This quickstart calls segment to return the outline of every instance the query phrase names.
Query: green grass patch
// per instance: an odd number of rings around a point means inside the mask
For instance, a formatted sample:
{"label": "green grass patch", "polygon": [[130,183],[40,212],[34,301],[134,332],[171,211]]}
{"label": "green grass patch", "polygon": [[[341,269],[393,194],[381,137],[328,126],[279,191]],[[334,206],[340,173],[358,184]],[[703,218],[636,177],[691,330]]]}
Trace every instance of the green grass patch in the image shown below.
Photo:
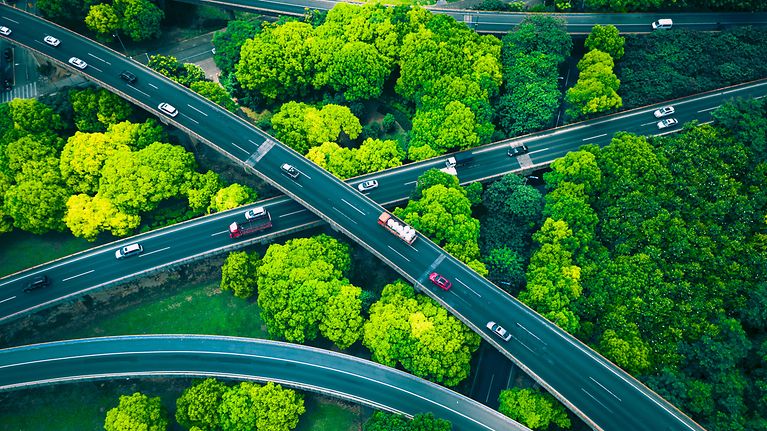
{"label": "green grass patch", "polygon": [[6,275],[93,247],[96,245],[106,243],[110,239],[105,239],[95,242],[89,242],[81,238],[77,238],[68,233],[51,232],[44,235],[36,235],[23,231],[18,230],[2,235],[0,250],[0,276]]}
{"label": "green grass patch", "polygon": [[260,318],[260,309],[255,301],[246,301],[235,297],[229,292],[219,291],[219,280],[210,280],[200,283],[192,284],[166,297],[140,304],[107,316],[80,330],[67,331],[66,338],[74,338],[113,335],[142,334],[200,334],[238,336],[254,338],[270,338]]}
{"label": "green grass patch", "polygon": [[371,414],[369,410],[358,405],[343,402],[312,394],[305,398],[306,413],[301,417],[296,431],[354,431],[361,430],[363,424]]}

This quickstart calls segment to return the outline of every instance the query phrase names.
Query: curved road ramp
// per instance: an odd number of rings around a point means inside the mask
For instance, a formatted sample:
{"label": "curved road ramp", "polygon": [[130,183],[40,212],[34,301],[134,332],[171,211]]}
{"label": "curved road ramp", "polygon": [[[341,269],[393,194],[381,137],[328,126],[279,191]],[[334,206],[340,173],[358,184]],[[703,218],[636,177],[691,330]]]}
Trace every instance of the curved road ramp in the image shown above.
{"label": "curved road ramp", "polygon": [[265,340],[230,337],[195,335],[149,335],[104,337],[52,342],[4,349],[0,350],[0,390],[20,389],[32,386],[89,380],[134,377],[215,377],[228,379],[277,382],[285,386],[321,393],[411,417],[416,414],[430,412],[436,416],[451,421],[455,431],[513,431],[530,430],[482,404],[443,387],[398,370],[351,356],[300,345]]}

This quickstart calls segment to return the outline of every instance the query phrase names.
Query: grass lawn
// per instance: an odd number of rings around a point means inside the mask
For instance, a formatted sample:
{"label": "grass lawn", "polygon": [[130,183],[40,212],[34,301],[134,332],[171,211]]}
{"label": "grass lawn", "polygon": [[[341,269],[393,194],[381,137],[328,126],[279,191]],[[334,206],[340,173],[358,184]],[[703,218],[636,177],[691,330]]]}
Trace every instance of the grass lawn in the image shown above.
{"label": "grass lawn", "polygon": [[103,240],[99,242],[92,243],[80,238],[76,238],[69,233],[52,232],[44,235],[37,235],[17,230],[16,231],[4,234],[0,243],[0,277],[65,256],[90,248],[107,241]]}
{"label": "grass lawn", "polygon": [[254,338],[270,338],[263,325],[260,316],[260,309],[255,301],[246,301],[235,297],[229,292],[223,292],[218,289],[219,279],[189,285],[179,290],[169,296],[146,302],[115,313],[111,313],[80,329],[68,330],[64,333],[54,335],[52,339],[90,337],[112,335],[143,334],[169,334],[176,333],[238,336]]}
{"label": "grass lawn", "polygon": [[370,409],[357,405],[339,401],[313,394],[305,398],[306,413],[301,417],[296,431],[356,431],[361,430],[364,423],[372,413]]}

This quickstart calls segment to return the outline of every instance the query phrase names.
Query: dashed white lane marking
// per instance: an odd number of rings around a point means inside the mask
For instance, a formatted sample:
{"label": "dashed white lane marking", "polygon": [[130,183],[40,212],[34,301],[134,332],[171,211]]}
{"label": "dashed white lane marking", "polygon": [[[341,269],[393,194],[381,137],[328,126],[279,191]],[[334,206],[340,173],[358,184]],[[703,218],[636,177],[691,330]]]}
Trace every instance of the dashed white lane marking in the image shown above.
{"label": "dashed white lane marking", "polygon": [[461,281],[462,280],[456,278],[456,281],[461,284],[472,292],[479,297],[481,297],[481,295],[475,291],[465,283]]}
{"label": "dashed white lane marking", "polygon": [[355,206],[344,199],[342,197],[341,201],[342,201],[354,209],[358,212],[363,215],[365,215],[365,213],[361,210]]}
{"label": "dashed white lane marking", "polygon": [[188,106],[201,114],[207,117],[208,115],[208,114],[193,106],[189,104],[186,105]]}
{"label": "dashed white lane marking", "polygon": [[16,296],[13,296],[2,300],[0,300],[0,304],[1,303],[12,300],[16,298]]}
{"label": "dashed white lane marking", "polygon": [[198,121],[185,114],[181,114],[189,120],[192,121],[197,124],[201,124]]}
{"label": "dashed white lane marking", "polygon": [[607,388],[592,377],[590,376],[589,378],[607,392],[609,393],[619,401],[622,401],[621,398],[620,398]]}
{"label": "dashed white lane marking", "polygon": [[88,53],[88,55],[101,61],[109,65],[111,65],[111,63],[91,53]]}
{"label": "dashed white lane marking", "polygon": [[710,111],[715,109],[719,108],[720,105],[717,105],[717,106],[700,110],[696,111],[699,113]]}
{"label": "dashed white lane marking", "polygon": [[296,214],[306,211],[308,211],[305,209],[301,209],[303,210],[299,210],[284,214],[279,216],[280,217],[285,217]]}
{"label": "dashed white lane marking", "polygon": [[231,144],[242,151],[247,154],[249,154],[249,152],[238,145],[236,143],[232,142]]}
{"label": "dashed white lane marking", "polygon": [[156,253],[164,251],[170,248],[171,247],[167,247],[160,249],[156,250],[146,253],[141,254],[140,256],[142,257],[150,255]]}
{"label": "dashed white lane marking", "polygon": [[614,412],[601,402],[595,397],[583,388],[580,389],[595,401],[599,404],[605,409],[611,413],[613,413]]}
{"label": "dashed white lane marking", "polygon": [[606,132],[605,134],[598,135],[586,138],[583,138],[582,141],[585,141],[598,138],[605,136],[607,136]]}
{"label": "dashed white lane marking", "polygon": [[156,89],[160,89],[158,87],[151,83],[148,83],[148,85]]}
{"label": "dashed white lane marking", "polygon": [[410,262],[410,259],[409,259],[390,246],[387,246],[389,249],[396,253],[401,257],[407,261]]}
{"label": "dashed white lane marking", "polygon": [[16,24],[19,24],[19,22],[5,16],[3,16],[3,18]]}
{"label": "dashed white lane marking", "polygon": [[541,340],[541,339],[518,322],[516,322],[517,326],[518,326],[532,336],[545,345],[547,344]]}
{"label": "dashed white lane marking", "polygon": [[83,273],[79,274],[63,279],[62,281],[67,281],[76,278],[86,275],[95,271],[96,270],[91,270]]}

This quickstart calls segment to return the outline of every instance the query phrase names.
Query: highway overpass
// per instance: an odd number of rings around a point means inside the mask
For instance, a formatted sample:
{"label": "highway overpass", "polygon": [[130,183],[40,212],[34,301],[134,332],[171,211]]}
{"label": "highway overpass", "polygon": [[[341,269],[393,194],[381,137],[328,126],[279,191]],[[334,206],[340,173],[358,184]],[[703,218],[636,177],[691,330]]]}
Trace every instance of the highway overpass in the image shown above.
{"label": "highway overpass", "polygon": [[[93,80],[151,111],[163,100],[182,110],[172,123],[194,136],[212,145],[231,158],[247,166],[314,212],[335,228],[350,236],[397,270],[406,278],[445,306],[540,382],[595,428],[610,430],[694,430],[702,428],[630,376],[582,344],[482,278],[423,237],[410,247],[377,226],[376,220],[381,207],[253,127],[198,96],[106,48],[54,25],[4,6],[0,10],[0,18],[11,20],[14,33],[10,39],[62,62],[74,54],[92,63],[85,72]],[[437,292],[429,283],[424,283],[426,275],[435,268],[456,282],[451,292]],[[483,327],[492,318],[512,330],[513,342],[500,344]],[[605,137],[609,120],[577,126],[587,132],[581,143]],[[303,173],[295,180],[281,174],[278,166],[286,161],[296,166]],[[125,68],[132,71],[140,78],[136,86],[128,86],[116,76]],[[55,50],[40,43],[43,34],[52,34],[62,39],[62,46]],[[518,169],[524,169],[528,162],[520,158]],[[557,136],[561,132],[553,131],[547,136]]]}
{"label": "highway overpass", "polygon": [[369,361],[347,355],[310,347],[280,342],[232,337],[185,335],[147,335],[94,338],[53,342],[0,350],[0,390],[18,389],[32,386],[89,380],[135,377],[215,377],[225,379],[277,382],[285,386],[316,392],[408,416],[429,412],[452,422],[455,431],[531,431],[492,409],[451,390],[404,372]]}
{"label": "highway overpass", "polygon": [[[572,34],[588,35],[595,24],[616,26],[622,33],[646,33],[652,31],[651,22],[661,18],[672,18],[675,28],[683,28],[706,31],[718,31],[726,27],[750,25],[759,26],[767,25],[767,13],[762,12],[752,13],[730,13],[718,12],[700,13],[680,12],[672,13],[659,12],[655,13],[633,13],[629,14],[609,13],[572,13],[548,14],[565,19],[567,31]],[[303,16],[307,9],[330,10],[339,2],[323,0],[282,0],[278,1],[262,0],[179,0],[187,3],[215,5],[229,9],[277,15]],[[503,34],[509,32],[525,18],[533,14],[486,11],[463,10],[432,6],[428,7],[433,13],[445,14],[481,33]]]}

